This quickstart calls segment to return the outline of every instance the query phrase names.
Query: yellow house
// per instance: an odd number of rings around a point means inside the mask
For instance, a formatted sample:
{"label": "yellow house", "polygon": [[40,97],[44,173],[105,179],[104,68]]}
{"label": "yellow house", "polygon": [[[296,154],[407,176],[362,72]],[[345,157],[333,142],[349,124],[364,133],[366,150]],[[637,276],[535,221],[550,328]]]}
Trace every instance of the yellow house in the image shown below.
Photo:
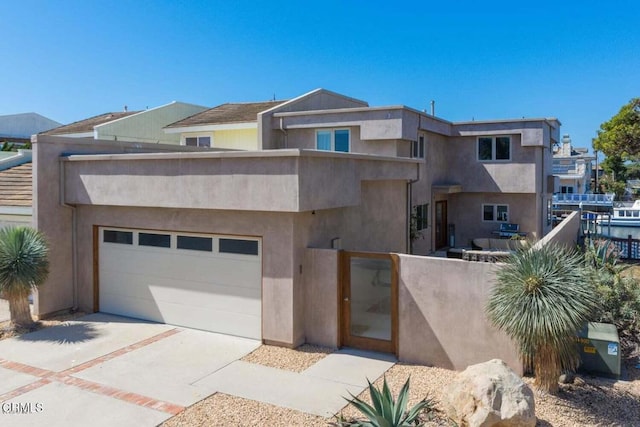
{"label": "yellow house", "polygon": [[266,102],[240,103],[226,103],[191,116],[166,126],[163,130],[168,134],[180,134],[180,145],[202,147],[208,147],[237,150],[256,150],[261,149],[258,140],[258,114],[282,104],[287,101],[270,101]]}

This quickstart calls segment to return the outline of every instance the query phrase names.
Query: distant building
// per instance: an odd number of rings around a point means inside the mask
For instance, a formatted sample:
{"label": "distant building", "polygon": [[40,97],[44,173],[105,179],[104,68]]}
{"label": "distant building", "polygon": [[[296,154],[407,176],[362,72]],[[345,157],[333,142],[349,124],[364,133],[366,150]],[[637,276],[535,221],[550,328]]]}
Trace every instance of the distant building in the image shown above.
{"label": "distant building", "polygon": [[23,143],[29,142],[32,135],[52,129],[62,124],[36,113],[31,112],[18,114],[4,115],[0,116],[0,143],[5,141]]}
{"label": "distant building", "polygon": [[588,154],[588,148],[573,148],[569,134],[564,134],[560,144],[554,148],[553,161],[553,175],[559,179],[559,193],[568,194],[583,194],[593,192],[591,185],[591,177],[595,156]]}
{"label": "distant building", "polygon": [[154,108],[141,111],[127,111],[126,106],[124,111],[106,113],[52,129],[41,134],[77,138],[85,138],[101,140],[171,144],[180,145],[180,135],[165,133],[164,127],[175,122],[199,113],[207,109],[207,107],[174,101],[168,104]]}

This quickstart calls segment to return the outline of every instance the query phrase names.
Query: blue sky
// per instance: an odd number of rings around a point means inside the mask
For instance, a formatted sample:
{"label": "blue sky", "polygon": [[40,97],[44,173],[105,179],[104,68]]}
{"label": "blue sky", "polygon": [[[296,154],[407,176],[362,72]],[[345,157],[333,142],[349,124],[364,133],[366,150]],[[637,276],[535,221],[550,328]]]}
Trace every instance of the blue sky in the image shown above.
{"label": "blue sky", "polygon": [[403,105],[428,110],[430,100],[436,100],[436,115],[451,121],[539,117],[558,117],[563,124],[561,132],[570,134],[575,146],[589,146],[598,128],[632,98],[640,96],[640,2],[623,0],[606,4],[590,0],[558,2],[439,2],[321,1],[317,2],[173,1],[20,1],[1,2],[0,71],[0,115],[33,111],[64,123],[127,107],[132,110],[158,106],[176,100],[210,106],[231,102],[285,99],[322,87],[378,105]]}

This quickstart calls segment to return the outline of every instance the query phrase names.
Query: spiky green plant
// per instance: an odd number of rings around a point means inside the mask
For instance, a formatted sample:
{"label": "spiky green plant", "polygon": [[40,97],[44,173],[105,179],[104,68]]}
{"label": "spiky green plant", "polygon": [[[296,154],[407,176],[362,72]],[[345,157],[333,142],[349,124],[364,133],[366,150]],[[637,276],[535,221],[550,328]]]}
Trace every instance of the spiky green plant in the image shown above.
{"label": "spiky green plant", "polygon": [[31,291],[45,281],[49,271],[48,250],[48,245],[43,235],[33,228],[20,226],[0,229],[0,292],[9,302],[11,322],[14,327],[29,328],[33,323],[30,311],[28,298]]}
{"label": "spiky green plant", "polygon": [[516,342],[525,369],[534,370],[537,387],[551,393],[556,393],[558,389],[558,378],[563,370],[575,370],[579,361],[575,340],[578,331],[591,315],[598,303],[597,293],[587,274],[583,255],[577,251],[551,244],[519,251],[509,257],[497,273],[497,280],[491,291],[486,309],[487,316],[495,326],[502,330]]}
{"label": "spiky green plant", "polygon": [[340,427],[407,427],[421,425],[418,418],[422,411],[431,411],[433,408],[433,400],[425,398],[407,411],[406,409],[409,397],[410,378],[408,378],[398,395],[397,402],[394,398],[387,383],[386,378],[384,378],[382,390],[377,389],[368,379],[370,398],[371,396],[372,406],[350,393],[352,399],[346,399],[369,420],[363,421],[359,420],[347,421],[341,418],[335,423],[331,424]]}

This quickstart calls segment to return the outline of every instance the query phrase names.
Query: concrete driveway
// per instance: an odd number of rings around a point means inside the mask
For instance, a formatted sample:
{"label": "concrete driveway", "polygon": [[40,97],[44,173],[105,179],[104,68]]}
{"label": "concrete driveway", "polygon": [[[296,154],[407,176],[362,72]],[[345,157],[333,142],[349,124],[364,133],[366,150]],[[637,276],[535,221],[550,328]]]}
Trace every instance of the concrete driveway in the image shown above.
{"label": "concrete driveway", "polygon": [[97,313],[63,325],[42,330],[0,342],[0,426],[67,426],[71,425],[112,426],[153,426],[182,411],[186,407],[215,392],[215,388],[197,382],[251,352],[260,345],[258,341],[159,324],[149,323],[121,317]]}
{"label": "concrete driveway", "polygon": [[0,426],[44,426],[51,427],[75,425],[106,426],[155,426],[209,395],[220,392],[324,416],[331,416],[347,404],[342,396],[359,394],[367,385],[366,379],[375,380],[395,363],[393,356],[350,350],[336,351],[301,373],[272,368],[238,360],[261,345],[259,341],[97,313],[56,326],[0,342]]}

